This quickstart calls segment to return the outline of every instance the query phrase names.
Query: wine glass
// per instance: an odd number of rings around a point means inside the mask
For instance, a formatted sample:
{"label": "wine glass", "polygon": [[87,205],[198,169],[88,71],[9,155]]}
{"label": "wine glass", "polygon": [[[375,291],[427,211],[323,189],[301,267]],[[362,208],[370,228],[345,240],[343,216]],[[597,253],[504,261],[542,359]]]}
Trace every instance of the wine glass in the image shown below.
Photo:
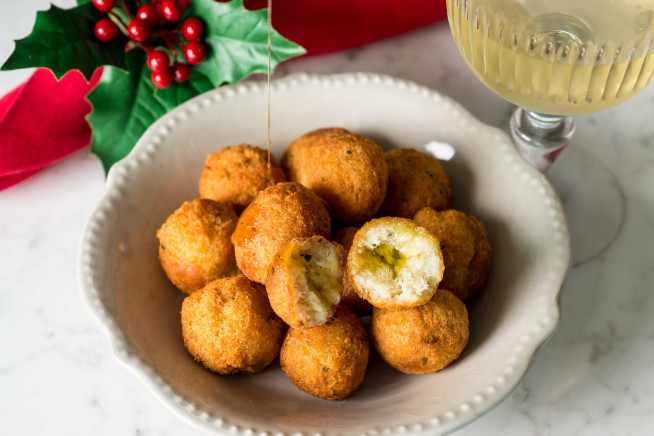
{"label": "wine glass", "polygon": [[[516,146],[525,159],[544,174],[573,138],[575,126],[572,116],[600,111],[621,103],[647,87],[654,79],[654,0],[446,0],[449,23],[457,46],[468,66],[485,85],[501,97],[518,106],[510,120],[510,129]],[[617,225],[622,222],[622,216],[617,216]],[[571,238],[574,231],[571,225]]]}

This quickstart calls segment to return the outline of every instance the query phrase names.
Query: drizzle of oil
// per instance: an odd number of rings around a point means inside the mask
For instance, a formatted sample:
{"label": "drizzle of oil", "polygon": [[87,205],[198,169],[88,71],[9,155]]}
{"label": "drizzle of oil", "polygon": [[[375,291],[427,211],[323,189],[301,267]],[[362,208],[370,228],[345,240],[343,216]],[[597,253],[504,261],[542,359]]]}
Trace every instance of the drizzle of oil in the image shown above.
{"label": "drizzle of oil", "polygon": [[267,163],[268,181],[269,185],[273,185],[271,171],[271,59],[272,45],[271,41],[272,25],[272,0],[268,0],[267,23],[268,27],[267,44],[268,51],[267,78],[267,138],[266,142],[267,148]]}

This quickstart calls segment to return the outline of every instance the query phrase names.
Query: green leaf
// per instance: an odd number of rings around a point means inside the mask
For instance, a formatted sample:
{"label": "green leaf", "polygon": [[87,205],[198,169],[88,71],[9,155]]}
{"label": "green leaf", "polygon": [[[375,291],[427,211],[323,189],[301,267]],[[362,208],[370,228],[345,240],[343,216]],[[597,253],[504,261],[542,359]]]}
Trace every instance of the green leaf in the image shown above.
{"label": "green leaf", "polygon": [[87,119],[93,131],[91,151],[99,157],[106,172],[116,162],[128,154],[141,136],[150,125],[167,112],[167,108],[154,96],[155,88],[150,78],[151,74],[146,65],[146,55],[143,51],[135,49],[127,52],[126,56],[129,73],[114,67],[105,67],[102,77],[99,83],[87,97],[93,109]]}
{"label": "green leaf", "polygon": [[59,80],[68,71],[75,69],[79,70],[88,80],[97,68],[104,65],[110,65],[126,69],[124,48],[127,41],[126,37],[120,35],[110,42],[99,41],[94,34],[94,27],[97,21],[105,16],[89,2],[70,9],[62,9],[52,5],[49,10],[37,12],[35,24],[31,34],[23,39],[17,40],[15,50],[0,69],[7,70],[35,67],[43,67],[51,69]]}
{"label": "green leaf", "polygon": [[[133,11],[137,10],[137,4],[136,0],[125,0],[127,4],[131,11]],[[79,5],[83,4],[90,3],[93,1],[91,0],[77,0],[77,4]],[[119,2],[116,3],[120,4]]]}
{"label": "green leaf", "polygon": [[212,82],[205,76],[197,71],[193,70],[189,79],[185,82],[181,84],[177,83],[165,89],[157,89],[155,92],[155,97],[169,110],[174,108],[192,98],[214,88]]}
{"label": "green leaf", "polygon": [[[206,29],[205,43],[209,46],[209,55],[205,61],[194,67],[208,78],[216,88],[226,83],[235,83],[256,72],[266,73],[268,66],[268,9],[262,9],[251,11],[244,8],[242,0],[233,0],[227,3],[222,3],[211,0],[193,0],[186,11],[186,16],[199,16],[204,20]],[[272,51],[271,69],[284,60],[306,53],[303,48],[285,38],[273,30],[271,34]]]}

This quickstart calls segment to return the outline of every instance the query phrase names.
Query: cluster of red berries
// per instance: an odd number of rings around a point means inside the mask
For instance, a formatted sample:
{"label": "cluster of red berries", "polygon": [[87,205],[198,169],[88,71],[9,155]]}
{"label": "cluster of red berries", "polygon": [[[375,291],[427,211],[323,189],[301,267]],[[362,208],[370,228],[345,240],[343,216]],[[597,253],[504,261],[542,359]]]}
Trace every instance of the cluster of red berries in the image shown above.
{"label": "cluster of red berries", "polygon": [[[148,53],[147,66],[152,71],[151,78],[154,85],[161,89],[169,87],[173,82],[184,83],[191,75],[190,65],[197,65],[207,57],[207,46],[200,40],[205,30],[203,21],[196,17],[187,18],[181,25],[176,24],[181,20],[184,10],[191,0],[153,0],[149,3],[143,4],[137,3],[138,9],[133,15],[123,0],[122,6],[130,20],[129,23],[123,23],[119,15],[111,11],[117,6],[117,0],[92,0],[96,9],[109,15],[97,22],[94,29],[96,37],[102,41],[110,41],[117,37],[120,32],[119,23],[123,27],[129,39]],[[181,54],[185,62],[178,61],[177,51],[181,48]],[[172,63],[170,53],[172,53]]]}

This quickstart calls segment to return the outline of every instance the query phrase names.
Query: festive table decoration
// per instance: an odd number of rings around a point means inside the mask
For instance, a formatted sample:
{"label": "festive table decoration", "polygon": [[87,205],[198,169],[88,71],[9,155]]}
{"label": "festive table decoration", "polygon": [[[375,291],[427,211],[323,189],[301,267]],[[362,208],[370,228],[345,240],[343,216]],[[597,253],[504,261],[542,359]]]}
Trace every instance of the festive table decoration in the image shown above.
{"label": "festive table decoration", "polygon": [[[6,70],[40,66],[28,80],[0,99],[0,190],[11,186],[92,143],[92,151],[98,155],[106,169],[128,152],[148,125],[165,112],[199,93],[225,83],[234,83],[253,72],[266,70],[267,9],[268,0],[234,0],[228,3],[208,0],[78,0],[78,7],[69,9],[54,8],[38,13],[32,34],[16,43],[15,51],[1,68]],[[326,2],[311,0],[274,0],[273,27],[296,44],[282,38],[276,31],[272,33],[272,66],[306,51],[309,56],[347,49],[389,37],[443,20],[446,16],[445,2],[429,0],[330,0]]]}
{"label": "festive table decoration", "polygon": [[[93,133],[91,151],[100,158],[106,171],[130,151],[144,131],[163,114],[187,100],[215,87],[235,83],[256,72],[266,72],[268,67],[268,9],[247,10],[241,0],[218,2],[211,0],[154,0],[150,1],[128,0],[78,0],[78,6],[64,10],[53,5],[49,10],[38,12],[32,34],[17,41],[15,50],[3,65],[2,70],[36,67],[49,68],[59,80],[70,70],[78,70],[88,81],[97,69],[104,67],[100,81],[86,97],[93,108],[87,119]],[[305,53],[305,49],[271,30],[271,69],[284,60]]]}

